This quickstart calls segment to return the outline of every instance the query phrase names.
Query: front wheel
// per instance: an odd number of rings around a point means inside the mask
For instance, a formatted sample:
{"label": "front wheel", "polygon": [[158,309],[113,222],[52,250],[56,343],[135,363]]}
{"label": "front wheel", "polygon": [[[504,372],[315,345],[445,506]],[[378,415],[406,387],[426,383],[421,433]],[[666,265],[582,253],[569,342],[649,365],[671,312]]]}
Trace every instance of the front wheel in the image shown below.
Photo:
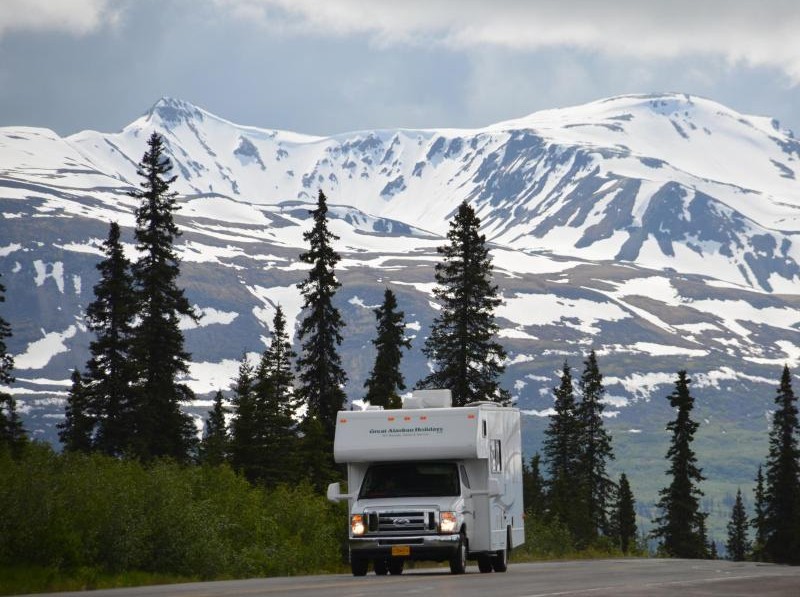
{"label": "front wheel", "polygon": [[464,574],[466,570],[467,552],[468,545],[467,544],[467,539],[463,532],[460,534],[460,540],[456,552],[451,559],[449,563],[450,565],[450,570],[452,574]]}
{"label": "front wheel", "polygon": [[351,558],[351,568],[353,576],[366,576],[368,569],[368,560],[359,558]]}
{"label": "front wheel", "polygon": [[491,564],[492,567],[495,572],[507,572],[508,557],[508,553],[506,549],[497,551],[495,555],[492,557]]}
{"label": "front wheel", "polygon": [[389,560],[388,567],[390,574],[395,575],[399,575],[403,573],[404,565],[404,561],[399,558],[393,558]]}
{"label": "front wheel", "polygon": [[382,558],[374,559],[374,571],[376,575],[382,576],[387,575],[389,569],[387,563],[386,559]]}

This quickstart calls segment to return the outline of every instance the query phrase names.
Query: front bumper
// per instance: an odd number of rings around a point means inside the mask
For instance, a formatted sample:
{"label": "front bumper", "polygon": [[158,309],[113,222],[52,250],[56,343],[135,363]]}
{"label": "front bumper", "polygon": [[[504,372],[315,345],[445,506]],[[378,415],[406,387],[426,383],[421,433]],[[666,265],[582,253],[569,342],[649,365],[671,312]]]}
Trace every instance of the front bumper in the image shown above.
{"label": "front bumper", "polygon": [[[461,537],[459,533],[444,535],[420,535],[400,537],[394,536],[349,538],[350,558],[367,559],[390,557],[400,557],[404,559],[442,561],[448,560],[456,553]],[[410,549],[408,555],[397,555],[397,549],[394,554],[392,548],[401,548],[406,546]]]}

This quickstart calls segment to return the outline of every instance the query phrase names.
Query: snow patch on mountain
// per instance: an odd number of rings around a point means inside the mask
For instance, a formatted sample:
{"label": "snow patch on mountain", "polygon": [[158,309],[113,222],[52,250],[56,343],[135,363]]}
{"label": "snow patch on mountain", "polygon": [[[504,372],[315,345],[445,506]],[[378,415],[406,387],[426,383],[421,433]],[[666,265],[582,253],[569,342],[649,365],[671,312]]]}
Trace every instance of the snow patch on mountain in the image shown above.
{"label": "snow patch on mountain", "polygon": [[43,285],[48,278],[53,279],[59,291],[64,294],[64,274],[63,263],[59,261],[52,263],[45,263],[41,260],[35,260],[33,264],[35,271],[34,283],[39,287]]}
{"label": "snow patch on mountain", "polygon": [[34,369],[42,369],[58,354],[70,351],[66,341],[74,337],[79,329],[76,325],[71,325],[62,332],[46,332],[42,330],[43,337],[36,341],[29,343],[24,352],[14,355],[15,369],[25,370]]}
{"label": "snow patch on mountain", "polygon": [[566,299],[548,294],[517,293],[513,296],[504,297],[504,301],[496,311],[496,316],[524,326],[555,324],[559,323],[579,330],[587,334],[593,334],[599,331],[595,324],[601,321],[618,321],[631,316],[616,304],[609,302],[597,302],[585,299]]}

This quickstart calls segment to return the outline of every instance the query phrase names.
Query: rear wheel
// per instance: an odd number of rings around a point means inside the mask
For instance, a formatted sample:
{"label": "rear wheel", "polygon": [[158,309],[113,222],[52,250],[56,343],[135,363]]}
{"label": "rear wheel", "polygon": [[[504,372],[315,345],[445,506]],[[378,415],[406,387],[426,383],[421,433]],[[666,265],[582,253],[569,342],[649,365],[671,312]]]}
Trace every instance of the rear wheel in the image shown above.
{"label": "rear wheel", "polygon": [[394,575],[398,575],[402,574],[404,567],[404,560],[397,558],[393,558],[389,560],[388,567],[390,574]]}
{"label": "rear wheel", "polygon": [[388,572],[388,568],[387,564],[386,559],[380,558],[375,560],[374,561],[374,571],[376,575],[386,575]]}
{"label": "rear wheel", "polygon": [[508,553],[506,549],[497,551],[495,555],[491,558],[491,566],[495,572],[507,572],[507,559]]}
{"label": "rear wheel", "polygon": [[463,531],[460,536],[460,540],[456,552],[451,559],[449,563],[451,572],[453,574],[462,574],[466,572],[467,549],[468,548],[467,539]]}
{"label": "rear wheel", "polygon": [[492,572],[493,568],[492,563],[492,557],[489,555],[480,555],[477,560],[479,571],[482,573],[488,573]]}
{"label": "rear wheel", "polygon": [[366,576],[368,569],[368,560],[359,558],[351,558],[351,568],[353,576]]}

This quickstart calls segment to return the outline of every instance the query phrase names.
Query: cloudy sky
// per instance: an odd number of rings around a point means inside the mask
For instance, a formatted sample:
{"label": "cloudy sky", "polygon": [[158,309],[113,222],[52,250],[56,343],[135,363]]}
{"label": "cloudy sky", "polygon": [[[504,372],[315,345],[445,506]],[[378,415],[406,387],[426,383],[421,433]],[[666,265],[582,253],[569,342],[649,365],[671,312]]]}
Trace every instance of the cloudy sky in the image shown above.
{"label": "cloudy sky", "polygon": [[746,113],[773,116],[800,135],[800,4],[797,0],[671,0],[667,2],[641,0],[0,0],[0,125],[46,126],[64,135],[88,128],[115,132],[147,110],[162,95],[183,98],[236,123],[322,134],[381,127],[477,127],[548,108],[572,105],[623,93],[678,91],[706,96]]}

